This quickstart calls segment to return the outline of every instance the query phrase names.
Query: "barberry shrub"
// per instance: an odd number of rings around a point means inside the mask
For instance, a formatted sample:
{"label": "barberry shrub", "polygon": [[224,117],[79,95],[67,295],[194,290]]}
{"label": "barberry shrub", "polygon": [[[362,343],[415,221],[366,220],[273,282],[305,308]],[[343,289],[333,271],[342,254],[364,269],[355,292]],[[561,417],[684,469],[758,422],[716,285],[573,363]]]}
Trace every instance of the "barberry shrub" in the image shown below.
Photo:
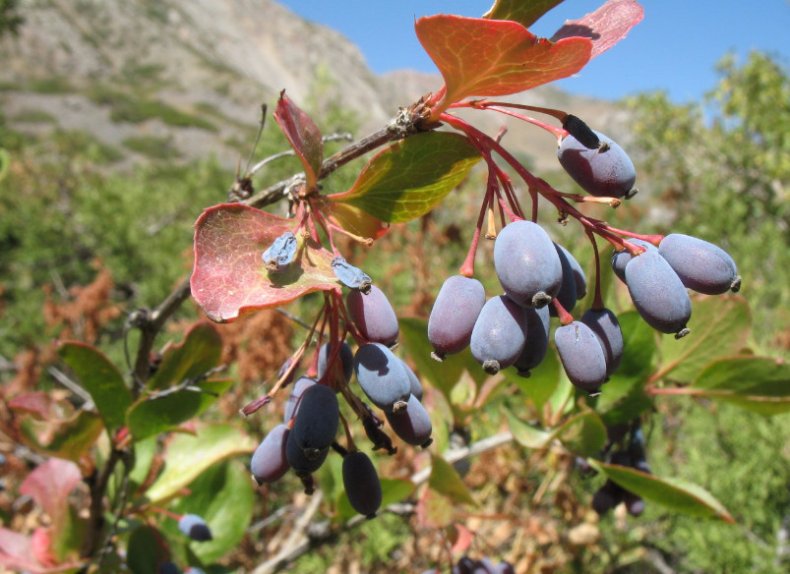
{"label": "barberry shrub", "polygon": [[[283,482],[327,502],[333,528],[342,529],[408,503],[420,528],[430,528],[446,543],[455,568],[514,571],[507,560],[465,557],[476,537],[465,523],[481,498],[464,480],[466,458],[514,442],[563,469],[598,475],[598,489],[583,502],[603,517],[620,504],[636,519],[650,503],[676,513],[735,522],[727,508],[700,485],[651,473],[646,428],[661,397],[681,395],[731,403],[764,416],[790,411],[789,366],[746,351],[749,320],[735,261],[719,247],[691,236],[614,228],[601,214],[634,198],[638,174],[626,151],[593,124],[565,110],[521,104],[507,97],[573,74],[620,41],[643,16],[634,0],[608,0],[597,11],[566,24],[550,39],[536,37],[527,29],[557,2],[498,0],[482,19],[441,14],[416,20],[416,34],[442,75],[443,84],[400,110],[389,126],[329,157],[324,157],[323,136],[313,119],[282,91],[273,115],[304,171],[256,193],[251,170],[237,177],[235,201],[207,207],[195,224],[192,276],[154,310],[140,310],[129,316],[128,327],[140,331],[128,376],[95,346],[69,341],[59,347],[63,365],[93,406],[76,410],[68,402],[34,392],[9,399],[12,437],[49,459],[30,473],[18,489],[48,514],[51,521],[28,536],[0,528],[0,565],[39,573],[120,564],[135,573],[202,569],[223,558],[243,539],[255,508]],[[470,243],[459,269],[446,269],[430,317],[398,318],[391,294],[355,264],[361,248],[375,254],[376,242],[440,207],[454,189],[483,172],[476,223],[462,235]],[[211,422],[201,415],[234,384],[223,373],[221,335],[209,320],[189,328],[182,342],[153,353],[155,338],[189,293],[211,322],[233,322],[244,315],[302,302],[314,315],[296,319],[306,333],[262,394],[242,407],[240,416],[265,420],[258,437],[248,436],[233,421]],[[490,135],[475,126],[474,114],[502,114],[549,133],[556,139],[558,163],[570,178],[552,186],[508,152],[507,134]],[[321,184],[332,172],[373,151],[350,188],[328,193]],[[615,313],[614,275],[622,281],[633,308]],[[557,227],[567,224],[588,244],[561,244]],[[281,199],[288,202],[286,217],[260,209]],[[430,557],[438,571],[451,565],[445,552]],[[293,548],[272,562],[274,569],[292,557]],[[501,415],[502,426],[478,421]]]}

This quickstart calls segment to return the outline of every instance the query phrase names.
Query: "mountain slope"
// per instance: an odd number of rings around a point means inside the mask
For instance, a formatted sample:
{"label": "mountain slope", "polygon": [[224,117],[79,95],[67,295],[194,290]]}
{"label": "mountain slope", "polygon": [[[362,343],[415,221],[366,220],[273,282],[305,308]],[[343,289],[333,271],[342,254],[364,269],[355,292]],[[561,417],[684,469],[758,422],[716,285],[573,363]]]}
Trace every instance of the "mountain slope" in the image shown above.
{"label": "mountain slope", "polygon": [[[42,137],[56,128],[83,132],[141,162],[152,158],[189,159],[213,155],[230,168],[249,149],[258,120],[260,102],[273,103],[281,89],[318,116],[332,105],[355,111],[360,123],[357,137],[384,124],[398,109],[441,85],[440,77],[403,70],[379,77],[370,72],[360,51],[341,34],[298,17],[272,0],[128,0],[120,3],[101,0],[25,0],[20,7],[26,21],[17,38],[8,36],[0,41],[0,108],[14,129]],[[543,105],[563,105],[605,129],[623,120],[610,103],[570,96],[546,86],[513,99]],[[514,150],[532,156],[536,165],[556,167],[552,137],[516,126],[507,138]],[[480,127],[495,132],[502,123],[515,124],[489,114],[478,114]]]}

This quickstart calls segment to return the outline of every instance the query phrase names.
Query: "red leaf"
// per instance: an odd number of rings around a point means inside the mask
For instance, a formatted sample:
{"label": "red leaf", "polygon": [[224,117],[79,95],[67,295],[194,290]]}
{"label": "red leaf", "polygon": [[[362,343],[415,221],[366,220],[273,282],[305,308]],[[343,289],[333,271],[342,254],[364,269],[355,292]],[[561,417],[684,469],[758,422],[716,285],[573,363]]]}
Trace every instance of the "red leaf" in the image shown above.
{"label": "red leaf", "polygon": [[39,420],[48,420],[54,401],[47,393],[39,391],[18,395],[9,401],[8,405],[12,410],[17,411],[30,413]]}
{"label": "red leaf", "polygon": [[589,61],[592,44],[587,38],[566,38],[555,43],[535,36],[519,23],[507,20],[494,20],[447,15],[437,15],[418,19],[415,25],[417,35],[422,45],[439,69],[445,81],[446,91],[441,102],[434,109],[433,118],[450,104],[469,96],[493,96],[517,93],[576,73]]}
{"label": "red leaf", "polygon": [[36,502],[49,516],[55,530],[62,524],[68,510],[68,496],[80,482],[82,477],[78,466],[72,462],[55,458],[51,458],[39,466],[28,475],[19,488],[19,493],[31,496]]}
{"label": "red leaf", "polygon": [[586,15],[580,19],[566,21],[550,40],[555,41],[577,37],[589,38],[593,45],[591,58],[596,57],[613,46],[625,37],[630,29],[640,22],[644,15],[643,8],[634,0],[610,0],[593,12]]}
{"label": "red leaf", "polygon": [[454,555],[459,554],[465,554],[472,544],[474,540],[474,533],[472,532],[460,523],[455,523],[453,526],[456,532],[456,538],[452,547],[452,552]]}
{"label": "red leaf", "polygon": [[254,208],[235,203],[222,204],[206,209],[196,222],[194,242],[195,261],[191,281],[191,294],[210,319],[219,322],[232,321],[245,311],[283,305],[311,292],[340,289],[331,267],[332,254],[310,240],[290,269],[281,272],[269,273],[262,261],[261,254],[277,237],[294,228],[295,222]]}
{"label": "red leaf", "polygon": [[35,557],[34,541],[31,537],[20,534],[4,528],[0,528],[0,566],[17,571],[25,571],[34,574],[46,574],[77,569],[81,564],[74,562],[66,563],[56,566],[49,566],[41,564]]}
{"label": "red leaf", "polygon": [[274,118],[289,141],[304,167],[308,189],[316,188],[317,178],[320,173],[323,159],[323,148],[322,135],[319,129],[310,117],[285,95],[285,89],[280,94]]}
{"label": "red leaf", "polygon": [[57,561],[52,550],[52,538],[50,534],[50,529],[44,528],[36,528],[33,533],[31,539],[31,549],[34,557],[42,565],[50,567],[56,565]]}

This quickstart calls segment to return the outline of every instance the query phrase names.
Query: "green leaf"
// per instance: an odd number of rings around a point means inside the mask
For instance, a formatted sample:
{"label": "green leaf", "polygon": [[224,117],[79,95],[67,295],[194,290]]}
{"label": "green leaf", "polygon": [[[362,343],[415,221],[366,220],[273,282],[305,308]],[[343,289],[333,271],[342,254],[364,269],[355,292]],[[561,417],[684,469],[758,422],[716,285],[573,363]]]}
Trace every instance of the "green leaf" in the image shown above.
{"label": "green leaf", "polygon": [[495,0],[490,10],[484,14],[484,18],[504,20],[510,20],[518,22],[527,28],[535,22],[544,14],[564,0],[533,0],[529,1],[519,0]]}
{"label": "green leaf", "polygon": [[204,381],[196,385],[202,392],[186,389],[166,394],[160,397],[144,397],[132,406],[128,413],[127,423],[135,441],[137,441],[171,430],[180,424],[202,413],[214,403],[220,394],[224,392],[232,385],[232,381],[226,380],[219,381]]}
{"label": "green leaf", "polygon": [[[653,371],[653,363],[657,348],[657,334],[639,315],[636,311],[629,311],[617,315],[623,336],[624,344],[624,352],[616,374],[626,376],[647,378]],[[604,389],[608,388],[607,384]]]}
{"label": "green leaf", "polygon": [[420,378],[428,381],[435,388],[439,390],[449,399],[452,389],[460,379],[465,369],[471,375],[478,387],[487,375],[482,370],[472,357],[468,349],[460,353],[447,356],[442,362],[434,360],[430,355],[431,347],[427,337],[427,323],[424,319],[410,318],[404,318],[399,321],[401,342],[407,355],[416,365]]}
{"label": "green leaf", "polygon": [[222,353],[222,339],[217,329],[210,323],[202,322],[195,325],[188,330],[183,343],[170,346],[164,352],[159,367],[148,383],[148,388],[157,389],[169,387],[185,380],[198,378],[217,366],[220,361]]}
{"label": "green leaf", "polygon": [[552,435],[551,433],[535,428],[519,420],[513,413],[506,409],[504,410],[510,430],[517,442],[524,447],[532,449],[541,449],[546,447],[550,442]]}
{"label": "green leaf", "polygon": [[71,418],[53,423],[41,423],[30,417],[24,418],[20,424],[23,441],[30,447],[38,452],[73,461],[79,462],[82,456],[91,448],[103,431],[104,425],[101,418],[93,412],[81,411]]}
{"label": "green leaf", "polygon": [[252,453],[258,444],[254,440],[235,427],[228,425],[215,424],[200,427],[195,435],[180,434],[173,437],[167,446],[164,455],[166,463],[165,470],[148,490],[146,495],[150,503],[155,505],[174,496],[207,469],[220,461],[240,455]]}
{"label": "green leaf", "polygon": [[593,411],[588,411],[576,415],[568,419],[552,433],[551,439],[559,439],[567,449],[581,456],[591,456],[600,452],[606,444],[607,436],[606,428],[598,414]]}
{"label": "green leaf", "polygon": [[688,326],[692,332],[678,341],[668,335],[661,338],[660,353],[662,361],[658,372],[663,376],[681,382],[692,382],[706,366],[710,362],[719,358],[735,355],[746,346],[751,321],[747,303],[741,296],[717,296],[717,297],[694,298],[692,316]]}
{"label": "green leaf", "polygon": [[619,367],[602,389],[602,393],[596,405],[596,409],[603,417],[606,424],[610,425],[628,421],[652,406],[652,401],[644,391],[645,384],[652,371],[652,362],[657,348],[655,332],[643,321],[635,310],[620,314],[618,318],[624,338],[624,353]]}
{"label": "green leaf", "polygon": [[645,391],[646,378],[641,377],[625,376],[614,373],[605,385],[596,405],[596,411],[600,413],[606,425],[613,425],[630,421],[643,412],[650,409],[654,403]]}
{"label": "green leaf", "polygon": [[131,393],[125,383],[122,375],[103,353],[91,346],[80,342],[66,342],[60,346],[59,351],[60,356],[73,372],[80,383],[90,395],[109,430],[117,429],[125,424],[126,411],[133,402]]}
{"label": "green leaf", "polygon": [[663,506],[675,512],[693,516],[719,518],[730,523],[736,522],[725,507],[708,492],[700,486],[675,478],[660,478],[639,471],[630,467],[603,463],[595,460],[589,459],[591,465],[610,479],[627,490],[640,496],[646,500]]}
{"label": "green leaf", "polygon": [[428,213],[453,189],[461,183],[472,167],[480,158],[479,153],[466,137],[458,134],[445,132],[427,132],[396,142],[374,156],[363,169],[350,190],[341,194],[327,196],[330,201],[349,203],[384,222],[393,223],[410,221]]}
{"label": "green leaf", "polygon": [[573,409],[573,397],[575,392],[575,388],[562,370],[559,383],[547,402],[550,408],[550,413],[552,417],[556,417]]}
{"label": "green leaf", "polygon": [[163,536],[158,530],[150,526],[142,525],[133,530],[130,536],[126,551],[127,565],[133,574],[151,574],[159,571],[159,566],[170,557],[169,549]]}
{"label": "green leaf", "polygon": [[765,415],[772,415],[790,411],[790,364],[778,359],[766,357],[742,356],[723,359],[710,363],[694,382],[691,388],[699,390],[694,396],[703,396],[732,403],[742,408]]}
{"label": "green leaf", "polygon": [[506,369],[502,372],[509,383],[517,385],[524,394],[531,399],[539,415],[543,417],[543,407],[557,390],[560,383],[560,362],[555,352],[549,351],[542,362],[530,372],[528,377],[521,376],[513,369]]}
{"label": "green leaf", "polygon": [[431,454],[432,465],[431,474],[429,478],[429,487],[447,497],[455,502],[476,505],[476,504],[465,484],[450,463],[440,456]]}
{"label": "green leaf", "polygon": [[158,439],[156,436],[152,436],[147,439],[138,441],[134,445],[134,464],[128,478],[136,486],[142,485],[148,476],[151,468],[154,457],[157,451]]}
{"label": "green leaf", "polygon": [[[231,463],[215,465],[204,472],[189,485],[190,493],[178,500],[173,509],[179,514],[192,513],[200,515],[205,519],[211,530],[213,539],[205,542],[189,542],[190,551],[206,564],[217,561],[230,551],[237,547],[244,536],[251,520],[255,504],[255,490],[248,472],[241,463]],[[167,524],[168,533],[183,538],[175,522]]]}
{"label": "green leaf", "polygon": [[388,223],[383,222],[355,206],[350,204],[336,201],[327,201],[323,204],[326,215],[333,220],[339,226],[343,229],[363,238],[377,239],[386,234],[390,227]]}

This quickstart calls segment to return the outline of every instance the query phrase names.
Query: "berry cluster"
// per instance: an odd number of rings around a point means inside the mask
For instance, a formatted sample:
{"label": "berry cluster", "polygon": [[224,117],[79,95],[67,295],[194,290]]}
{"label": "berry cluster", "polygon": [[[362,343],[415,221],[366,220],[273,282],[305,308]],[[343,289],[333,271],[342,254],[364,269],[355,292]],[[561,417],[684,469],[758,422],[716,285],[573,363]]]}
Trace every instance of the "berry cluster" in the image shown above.
{"label": "berry cluster", "polygon": [[[596,393],[618,367],[624,348],[623,336],[616,315],[603,305],[600,283],[600,259],[595,234],[605,238],[615,249],[611,267],[626,284],[635,307],[648,324],[662,333],[674,333],[677,339],[687,334],[692,305],[686,288],[710,295],[739,290],[740,282],[734,261],[727,253],[711,243],[686,235],[648,236],[617,229],[581,213],[568,203],[569,199],[579,202],[608,203],[614,207],[634,195],[635,167],[624,150],[606,135],[591,129],[579,118],[557,110],[496,102],[477,101],[471,107],[501,111],[504,106],[532,109],[559,117],[564,124],[561,130],[513,112],[507,112],[558,135],[558,162],[590,196],[578,196],[559,192],[527,171],[499,143],[449,113],[442,116],[451,125],[466,132],[477,145],[489,165],[489,183],[470,250],[459,275],[448,278],[437,295],[429,320],[428,337],[437,360],[468,347],[486,372],[493,374],[513,365],[524,376],[541,363],[547,351],[550,335],[550,315],[558,318],[561,324],[554,330],[554,341],[565,372],[572,384],[589,393]],[[571,215],[581,223],[592,244],[595,256],[595,294],[591,307],[577,320],[570,314],[577,302],[587,294],[587,279],[581,265],[567,249],[555,242],[537,222],[537,202],[540,195],[558,207],[562,222]],[[495,240],[493,252],[494,268],[504,294],[487,299],[482,284],[474,278],[474,256],[486,212],[489,224],[485,237]],[[532,220],[525,218],[508,177],[494,161],[493,152],[502,157],[529,185],[532,201]],[[493,209],[498,202],[502,226],[497,234]]]}
{"label": "berry cluster", "polygon": [[[323,312],[330,326],[330,341],[320,345],[313,359],[314,376],[304,375],[293,381],[301,354],[288,359],[281,369],[275,389],[293,383],[292,391],[284,406],[284,420],[266,435],[252,456],[250,467],[253,477],[259,485],[276,481],[291,468],[302,480],[308,493],[313,489],[312,474],[319,469],[332,449],[343,456],[343,481],[351,506],[361,514],[372,518],[380,507],[382,498],[381,485],[374,465],[367,455],[356,448],[349,428],[340,412],[339,393],[362,420],[365,431],[375,448],[395,453],[391,440],[381,428],[384,422],[349,387],[354,375],[365,396],[383,412],[392,430],[408,444],[426,447],[431,443],[432,426],[428,413],[420,402],[423,395],[422,385],[410,367],[390,349],[397,344],[399,329],[397,317],[386,295],[372,283],[368,276],[339,257],[332,264],[339,281],[352,288],[346,299],[328,299]],[[342,421],[349,448],[342,447],[335,439]],[[345,340],[346,332],[351,332],[359,344],[355,353]],[[290,244],[279,239],[266,252],[270,259],[279,241],[286,248]]]}

